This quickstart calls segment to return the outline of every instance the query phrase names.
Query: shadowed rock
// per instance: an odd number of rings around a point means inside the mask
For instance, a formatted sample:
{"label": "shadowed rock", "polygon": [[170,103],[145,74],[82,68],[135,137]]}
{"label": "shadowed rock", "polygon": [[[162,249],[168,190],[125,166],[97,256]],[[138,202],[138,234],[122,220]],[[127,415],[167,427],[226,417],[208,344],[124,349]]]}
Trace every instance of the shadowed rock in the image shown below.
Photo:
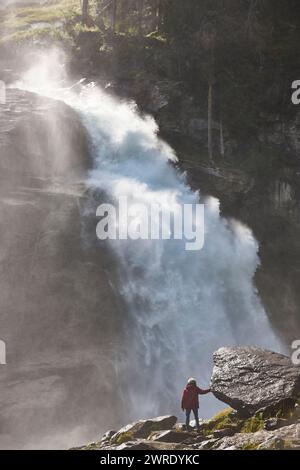
{"label": "shadowed rock", "polygon": [[[26,92],[7,89],[7,102],[0,106],[0,289],[0,338],[7,343],[7,366],[1,367],[0,384],[0,448],[63,448],[86,440],[94,439],[107,428],[117,428],[121,422],[117,382],[115,373],[116,343],[120,349],[119,333],[121,324],[119,311],[124,309],[112,286],[110,275],[115,262],[107,248],[97,243],[95,227],[95,210],[91,210],[91,215],[85,215],[91,196],[87,191],[83,182],[89,166],[89,148],[86,133],[77,114],[65,104]],[[87,230],[85,221],[90,224]],[[91,239],[87,240],[86,231]]]}
{"label": "shadowed rock", "polygon": [[212,378],[212,389],[215,396],[220,400],[228,404],[233,408],[245,415],[251,415],[259,410],[266,409],[279,405],[292,405],[296,401],[300,394],[300,368],[293,365],[289,358],[281,354],[276,353],[253,347],[223,347],[214,353],[214,366]]}
{"label": "shadowed rock", "polygon": [[185,441],[194,435],[188,432],[183,432],[172,430],[167,430],[156,434],[153,438],[152,440],[156,441],[157,442],[167,442],[180,443]]}

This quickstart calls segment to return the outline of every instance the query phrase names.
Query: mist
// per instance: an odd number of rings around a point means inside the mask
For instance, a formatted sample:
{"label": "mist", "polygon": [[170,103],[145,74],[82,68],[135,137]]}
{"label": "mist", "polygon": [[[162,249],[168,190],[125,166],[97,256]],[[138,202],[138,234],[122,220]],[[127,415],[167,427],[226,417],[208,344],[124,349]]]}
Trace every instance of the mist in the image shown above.
{"label": "mist", "polygon": [[83,236],[90,218],[85,213],[87,199],[85,180],[90,165],[89,138],[77,114],[63,103],[10,87],[7,91],[7,103],[1,106],[0,118],[1,166],[0,212],[1,220],[1,270],[0,275],[1,301],[1,339],[5,341],[7,352],[7,365],[0,368],[1,396],[0,400],[1,420],[0,448],[66,448],[97,438],[107,429],[120,424],[122,420],[118,403],[116,360],[121,327],[118,318],[122,310],[122,303],[111,284],[110,275],[114,265],[113,255],[95,244],[95,230],[90,231],[91,243]]}
{"label": "mist", "polygon": [[[157,137],[158,126],[150,116],[141,116],[132,102],[121,101],[94,84],[70,83],[65,72],[65,58],[61,51],[54,49],[46,55],[39,54],[33,65],[14,86],[49,97],[73,109],[72,126],[77,116],[87,140],[87,149],[82,152],[74,151],[79,158],[88,151],[92,160],[80,182],[88,192],[79,206],[77,223],[81,225],[81,231],[76,234],[76,244],[74,249],[74,221],[69,223],[73,230],[70,241],[70,230],[65,223],[52,235],[45,235],[50,252],[56,249],[61,253],[62,247],[57,237],[63,236],[68,247],[68,267],[62,278],[61,286],[67,318],[72,317],[74,306],[79,315],[84,317],[94,335],[84,337],[81,354],[76,354],[81,367],[80,357],[82,353],[94,366],[88,394],[76,373],[72,378],[81,384],[76,391],[77,400],[89,400],[84,420],[101,429],[108,426],[110,412],[120,424],[139,418],[178,412],[178,393],[185,377],[197,374],[205,385],[209,383],[212,365],[211,358],[213,351],[221,345],[254,344],[277,350],[283,348],[272,330],[253,283],[253,277],[259,264],[257,243],[250,229],[235,221],[228,221],[220,216],[218,199],[201,197],[200,193],[191,191],[185,180],[170,163],[177,159],[173,150]],[[205,206],[205,219],[206,229],[204,249],[195,255],[185,251],[183,241],[108,241],[99,245],[95,239],[96,224],[94,217],[97,203],[115,201],[121,196],[126,196],[131,204],[140,203],[149,205],[154,201],[162,203],[176,216],[177,204],[204,202]],[[98,279],[90,276],[85,270],[77,270],[79,244],[84,247],[84,252],[79,255],[84,266],[91,263],[96,271],[103,270],[103,256],[109,260],[105,265],[105,274],[113,287],[110,295],[118,308],[110,306],[107,314],[113,327],[103,326],[103,300],[99,293]],[[62,137],[56,121],[55,153],[61,165],[70,146],[64,129]],[[204,416],[210,416],[223,405],[210,398],[204,398]],[[71,406],[78,435],[85,436],[81,410]],[[64,176],[59,185],[62,195],[68,190],[72,161],[69,168],[63,167],[59,174]],[[97,396],[102,375],[113,374],[104,380],[109,390],[109,402]],[[61,331],[59,341],[67,342],[68,327],[62,315],[54,323]],[[77,289],[68,291],[68,282],[82,284],[80,302]],[[77,344],[82,341],[82,331],[74,330],[71,339]],[[82,286],[91,281],[95,289],[88,296]],[[53,224],[62,218],[59,212],[50,217]],[[111,346],[102,349],[101,344],[103,335]],[[51,135],[53,124],[48,119],[46,132]],[[36,336],[42,342],[43,335],[39,325]],[[94,298],[91,318],[91,307],[83,302]],[[99,425],[95,423],[94,410],[98,410]],[[66,361],[62,352],[54,361]],[[68,443],[74,439],[74,431],[70,429]],[[60,433],[53,420],[53,434]],[[56,316],[60,309],[56,303],[53,309]],[[116,404],[120,404],[120,415],[116,414]],[[51,276],[57,276],[55,264]],[[89,249],[94,259],[90,262]],[[43,295],[38,284],[38,295]],[[122,316],[118,311],[122,304]]]}
{"label": "mist", "polygon": [[22,6],[22,4],[37,4],[42,5],[47,3],[47,0],[29,0],[31,1],[25,0],[1,0],[0,9],[2,8],[6,8],[8,6],[14,6],[19,5],[17,6]]}

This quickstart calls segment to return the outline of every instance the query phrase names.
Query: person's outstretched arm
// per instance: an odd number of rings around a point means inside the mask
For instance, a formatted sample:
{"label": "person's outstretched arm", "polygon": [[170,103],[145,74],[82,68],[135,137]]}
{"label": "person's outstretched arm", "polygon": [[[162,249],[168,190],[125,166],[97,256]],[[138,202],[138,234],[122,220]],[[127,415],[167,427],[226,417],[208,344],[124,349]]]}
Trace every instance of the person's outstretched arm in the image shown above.
{"label": "person's outstretched arm", "polygon": [[198,387],[197,388],[198,394],[202,395],[207,394],[211,392],[211,388],[206,389],[202,389]]}

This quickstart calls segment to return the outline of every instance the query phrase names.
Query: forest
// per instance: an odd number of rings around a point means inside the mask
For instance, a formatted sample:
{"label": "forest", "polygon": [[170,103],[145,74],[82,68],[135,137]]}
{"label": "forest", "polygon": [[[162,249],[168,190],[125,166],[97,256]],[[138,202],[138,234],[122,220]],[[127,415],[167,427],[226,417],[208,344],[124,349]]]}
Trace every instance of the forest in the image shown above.
{"label": "forest", "polygon": [[191,94],[202,104],[207,103],[208,127],[208,148],[211,159],[213,151],[213,120],[217,121],[220,133],[220,145],[218,149],[223,156],[225,151],[223,124],[230,132],[243,138],[255,135],[264,124],[266,115],[272,116],[277,115],[282,119],[296,111],[290,107],[292,82],[298,78],[299,72],[298,46],[300,42],[300,30],[299,26],[300,6],[298,1],[289,1],[289,9],[281,0],[206,0],[200,1],[188,0],[183,2],[179,0],[128,0],[100,1],[94,2],[86,0],[82,2],[82,22],[90,27],[96,23],[101,28],[107,28],[117,35],[132,35],[152,37],[165,42],[170,68],[161,72],[175,81],[183,82]]}
{"label": "forest", "polygon": [[[13,54],[19,63],[24,60],[24,48],[48,48],[52,45],[61,47],[67,51],[75,73],[92,78],[103,78],[124,84],[131,82],[129,93],[145,111],[149,110],[164,127],[175,128],[181,133],[186,131],[183,115],[189,114],[192,119],[207,119],[207,135],[200,142],[208,151],[209,160],[213,161],[213,155],[231,156],[236,149],[248,152],[254,141],[261,140],[268,144],[270,139],[280,141],[279,149],[292,152],[296,149],[282,137],[277,135],[278,128],[283,122],[293,120],[297,112],[297,106],[291,106],[292,84],[300,75],[299,45],[300,41],[300,3],[296,0],[290,0],[288,8],[282,0],[104,0],[61,0],[45,2],[41,7],[34,1],[17,3],[18,7],[9,7],[0,14],[0,51],[11,58]],[[149,89],[161,82],[169,82],[170,105],[157,114],[152,108],[147,106]],[[188,102],[181,97],[189,97],[194,102],[188,111]],[[172,118],[175,114],[179,115],[180,123],[174,122]]]}

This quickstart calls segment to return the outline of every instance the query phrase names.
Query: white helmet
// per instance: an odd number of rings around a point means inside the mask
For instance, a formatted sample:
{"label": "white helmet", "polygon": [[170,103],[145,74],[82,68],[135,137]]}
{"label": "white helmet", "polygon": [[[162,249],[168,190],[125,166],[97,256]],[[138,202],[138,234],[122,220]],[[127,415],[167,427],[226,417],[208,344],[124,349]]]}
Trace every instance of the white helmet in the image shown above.
{"label": "white helmet", "polygon": [[196,383],[197,383],[195,378],[189,378],[187,383],[189,384],[193,384],[196,385]]}

